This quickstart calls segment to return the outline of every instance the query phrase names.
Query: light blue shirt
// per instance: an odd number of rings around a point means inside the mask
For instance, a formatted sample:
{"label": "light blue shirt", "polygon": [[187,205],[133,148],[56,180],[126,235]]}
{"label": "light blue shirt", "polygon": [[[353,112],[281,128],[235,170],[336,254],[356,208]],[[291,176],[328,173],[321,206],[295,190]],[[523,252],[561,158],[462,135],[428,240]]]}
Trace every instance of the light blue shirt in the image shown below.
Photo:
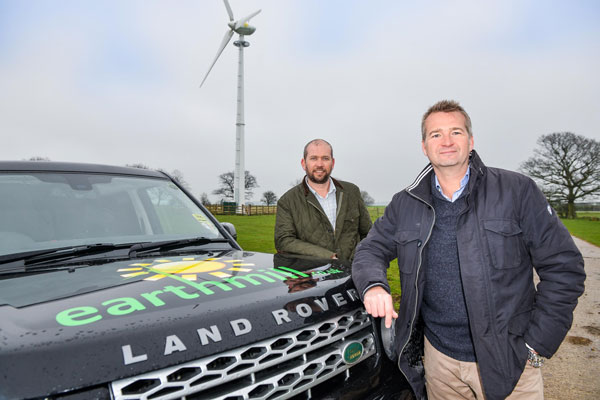
{"label": "light blue shirt", "polygon": [[308,182],[308,178],[306,177],[306,182],[309,189],[315,196],[319,202],[331,224],[335,232],[336,221],[337,203],[335,194],[336,192],[336,188],[331,178],[329,178],[329,190],[325,197],[321,197],[310,185]]}
{"label": "light blue shirt", "polygon": [[468,167],[464,177],[461,179],[460,184],[460,188],[456,191],[453,193],[452,198],[450,198],[444,194],[438,180],[437,176],[435,174],[435,185],[437,189],[442,195],[443,197],[451,202],[454,202],[462,194],[468,183],[470,174],[470,168]]}

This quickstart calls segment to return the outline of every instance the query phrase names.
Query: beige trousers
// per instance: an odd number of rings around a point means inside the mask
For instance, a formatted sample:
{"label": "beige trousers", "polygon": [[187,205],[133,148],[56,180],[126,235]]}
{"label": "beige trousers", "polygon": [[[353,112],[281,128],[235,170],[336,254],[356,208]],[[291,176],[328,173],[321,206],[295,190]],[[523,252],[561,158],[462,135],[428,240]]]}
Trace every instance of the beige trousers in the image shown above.
{"label": "beige trousers", "polygon": [[[477,363],[458,361],[440,352],[425,338],[424,357],[424,364],[427,394],[429,400],[475,399],[480,400],[485,399],[482,387]],[[540,368],[534,368],[528,362],[524,371],[514,390],[507,398],[511,400],[543,400],[543,382]]]}

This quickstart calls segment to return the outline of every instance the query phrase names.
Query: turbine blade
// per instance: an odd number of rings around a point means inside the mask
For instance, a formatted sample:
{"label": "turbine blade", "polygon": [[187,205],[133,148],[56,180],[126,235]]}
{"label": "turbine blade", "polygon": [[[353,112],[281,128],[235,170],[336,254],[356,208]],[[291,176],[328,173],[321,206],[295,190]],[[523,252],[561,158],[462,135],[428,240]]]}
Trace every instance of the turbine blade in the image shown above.
{"label": "turbine blade", "polygon": [[223,0],[228,14],[231,22],[232,20],[233,22],[234,18],[233,13],[229,3],[228,0]]}
{"label": "turbine blade", "polygon": [[216,56],[214,60],[210,66],[205,76],[200,85],[201,88],[203,84],[206,80],[210,72],[214,66],[224,49],[232,37],[234,33],[234,31],[232,30],[228,30],[225,35],[220,46]]}
{"label": "turbine blade", "polygon": [[235,27],[233,29],[235,30],[239,28],[245,23],[255,16],[261,12],[260,8],[259,10],[243,18],[236,21]]}

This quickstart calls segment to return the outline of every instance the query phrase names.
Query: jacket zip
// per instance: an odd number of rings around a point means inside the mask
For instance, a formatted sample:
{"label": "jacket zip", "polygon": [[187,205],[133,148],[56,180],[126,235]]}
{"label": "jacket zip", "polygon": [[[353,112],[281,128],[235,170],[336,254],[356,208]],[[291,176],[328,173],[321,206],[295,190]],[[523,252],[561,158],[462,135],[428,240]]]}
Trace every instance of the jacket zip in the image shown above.
{"label": "jacket zip", "polygon": [[[484,267],[484,278],[486,293],[486,302],[491,314],[495,316],[495,308],[490,300],[489,276],[487,271]],[[498,337],[496,326],[495,324],[490,324],[494,339],[497,344],[499,342]],[[465,200],[467,206],[463,212],[459,216],[459,218],[466,214],[468,210],[469,206],[469,196],[467,196]],[[503,362],[502,372],[506,375],[506,368],[504,368],[506,365],[506,359],[501,355],[497,355]],[[465,305],[467,309],[467,315],[469,316],[469,311],[471,305],[467,301],[465,296]],[[469,329],[473,332],[477,331],[471,326],[472,319],[469,317]],[[478,222],[477,230],[478,228],[478,240],[481,241],[481,236],[479,232],[481,229]],[[475,340],[473,340],[473,345],[475,348]],[[481,168],[479,169],[483,175]]]}
{"label": "jacket zip", "polygon": [[[329,218],[327,216],[319,207],[309,200],[306,201],[312,206],[320,213],[325,217],[328,222],[329,220]],[[335,227],[333,227],[334,233],[334,238],[335,236]],[[337,216],[336,217],[337,219]]]}
{"label": "jacket zip", "polygon": [[[336,205],[336,226],[337,224],[337,219],[339,215],[339,211],[340,213],[343,197],[343,191],[341,191],[340,194],[339,200],[339,204]],[[334,226],[334,230],[335,232],[335,228]]]}
{"label": "jacket zip", "polygon": [[419,262],[417,268],[415,279],[415,304],[408,337],[405,343],[402,347],[398,356],[398,367],[404,376],[408,383],[409,381],[407,376],[400,366],[401,358],[402,355],[411,338],[415,320],[416,316],[418,299],[419,295],[418,284],[418,278],[420,270],[422,263],[422,252],[429,240],[434,226],[436,217],[434,208],[428,202],[413,194],[407,190],[407,192],[409,195],[425,204],[432,210],[433,214],[433,219],[427,236],[425,240],[422,244],[419,253]]}

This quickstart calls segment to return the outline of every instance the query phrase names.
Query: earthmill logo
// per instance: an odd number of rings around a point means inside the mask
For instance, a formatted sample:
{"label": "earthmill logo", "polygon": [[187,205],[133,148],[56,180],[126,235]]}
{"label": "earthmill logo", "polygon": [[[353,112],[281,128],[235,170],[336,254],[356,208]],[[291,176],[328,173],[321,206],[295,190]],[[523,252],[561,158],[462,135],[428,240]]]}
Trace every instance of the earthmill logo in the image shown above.
{"label": "earthmill logo", "polygon": [[108,298],[95,304],[84,304],[60,311],[56,316],[56,321],[63,326],[78,326],[91,324],[106,318],[120,317],[143,312],[149,308],[162,307],[172,302],[191,301],[197,302],[200,297],[229,293],[247,289],[253,287],[283,283],[287,281],[341,274],[343,271],[329,265],[322,270],[314,270],[303,272],[284,266],[265,268],[256,268],[254,264],[238,259],[210,258],[196,260],[190,256],[179,259],[159,259],[146,263],[134,263],[115,271],[125,279],[140,278],[145,281],[163,281],[163,287],[137,293],[128,292],[126,297]]}

